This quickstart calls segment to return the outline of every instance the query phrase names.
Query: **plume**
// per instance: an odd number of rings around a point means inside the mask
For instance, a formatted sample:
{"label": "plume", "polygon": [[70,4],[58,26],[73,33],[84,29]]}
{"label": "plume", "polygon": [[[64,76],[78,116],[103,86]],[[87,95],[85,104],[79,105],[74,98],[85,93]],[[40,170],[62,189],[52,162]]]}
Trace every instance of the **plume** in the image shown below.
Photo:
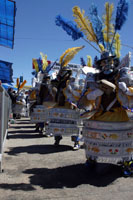
{"label": "plume", "polygon": [[40,54],[42,58],[42,70],[45,71],[47,66],[48,66],[47,57],[47,55],[44,55],[41,51]]}
{"label": "plume", "polygon": [[37,60],[33,58],[32,61],[34,68],[36,71],[37,72],[39,72],[39,68],[38,65]]}
{"label": "plume", "polygon": [[91,20],[95,33],[97,37],[98,42],[101,42],[104,46],[104,41],[102,29],[103,27],[102,21],[98,15],[98,11],[96,5],[93,3],[90,8],[89,11],[89,15],[90,13]]}
{"label": "plume", "polygon": [[61,67],[63,67],[67,65],[70,61],[71,60],[72,60],[77,53],[82,49],[85,47],[83,46],[79,47],[76,47],[70,48],[65,51],[60,58],[59,62],[61,65]]}
{"label": "plume", "polygon": [[56,59],[53,63],[52,65],[50,61],[50,63],[48,63],[47,69],[46,67],[46,72],[49,73],[56,64],[58,59]]}
{"label": "plume", "polygon": [[16,83],[16,87],[19,88],[20,83],[19,82],[19,78],[17,78]]}
{"label": "plume", "polygon": [[87,56],[87,65],[88,67],[92,67],[92,60],[91,56]]}
{"label": "plume", "polygon": [[73,10],[73,15],[75,19],[74,20],[77,24],[77,25],[80,29],[85,35],[89,41],[94,42],[98,44],[98,41],[96,35],[92,26],[92,24],[88,18],[86,15],[86,17],[84,16],[85,12],[83,9],[82,12],[78,6],[74,6],[72,10]]}
{"label": "plume", "polygon": [[120,35],[117,33],[115,36],[114,40],[115,42],[114,43],[115,53],[118,58],[120,57],[120,52],[121,46]]}
{"label": "plume", "polygon": [[107,49],[109,49],[109,44],[110,44],[113,37],[114,29],[112,22],[111,24],[112,20],[113,8],[114,8],[113,4],[110,5],[107,1],[105,4],[105,15],[103,15],[103,19],[104,25],[105,26],[103,30],[104,41],[107,43]]}
{"label": "plume", "polygon": [[121,29],[127,18],[129,6],[129,4],[128,0],[119,0],[117,7],[116,15],[115,24],[115,31],[113,37],[110,49],[111,49],[111,47],[112,47],[115,36],[117,30],[121,30]]}
{"label": "plume", "polygon": [[115,30],[121,30],[121,29],[127,18],[129,6],[129,2],[126,0],[119,0],[117,7],[116,15],[115,24]]}
{"label": "plume", "polygon": [[86,66],[85,59],[84,61],[83,57],[80,58],[81,64],[82,66]]}
{"label": "plume", "polygon": [[105,50],[103,45],[101,44],[99,44],[99,47],[102,53],[104,50]]}
{"label": "plume", "polygon": [[38,64],[39,71],[42,71],[42,59],[40,58],[38,59],[36,59]]}
{"label": "plume", "polygon": [[96,68],[97,66],[98,57],[96,56],[95,55],[93,63],[93,67]]}
{"label": "plume", "polygon": [[63,29],[64,30],[65,30],[68,35],[71,35],[73,40],[76,40],[83,37],[83,34],[77,27],[73,22],[66,19],[59,15],[57,15],[56,18],[55,22],[57,26],[61,26]]}
{"label": "plume", "polygon": [[91,56],[87,56],[87,65],[88,67],[92,67],[92,60]]}
{"label": "plume", "polygon": [[19,89],[22,89],[27,82],[25,79],[21,85],[20,85]]}

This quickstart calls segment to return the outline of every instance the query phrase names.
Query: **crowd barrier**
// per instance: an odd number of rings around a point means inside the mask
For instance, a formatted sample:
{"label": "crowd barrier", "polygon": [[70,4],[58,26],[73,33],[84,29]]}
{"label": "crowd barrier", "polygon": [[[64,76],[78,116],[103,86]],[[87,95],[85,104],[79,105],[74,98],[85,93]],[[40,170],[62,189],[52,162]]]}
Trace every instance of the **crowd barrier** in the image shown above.
{"label": "crowd barrier", "polygon": [[1,86],[0,87],[0,173],[2,170],[2,158],[3,150],[7,134],[8,126],[9,118],[11,111],[11,101],[9,96],[5,89]]}

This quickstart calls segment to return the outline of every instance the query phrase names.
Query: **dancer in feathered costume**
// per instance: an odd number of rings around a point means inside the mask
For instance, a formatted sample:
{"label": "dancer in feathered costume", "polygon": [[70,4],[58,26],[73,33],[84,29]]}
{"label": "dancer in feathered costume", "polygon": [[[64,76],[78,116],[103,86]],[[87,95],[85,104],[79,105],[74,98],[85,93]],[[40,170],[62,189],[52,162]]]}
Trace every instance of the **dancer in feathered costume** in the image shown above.
{"label": "dancer in feathered costume", "polygon": [[[40,55],[41,54],[42,59],[33,59],[33,63],[36,74],[38,81],[35,86],[35,90],[33,90],[34,93],[36,91],[37,94],[35,96],[34,102],[31,107],[30,109],[31,111],[31,121],[38,121],[38,123],[36,123],[36,127],[35,131],[39,132],[42,136],[43,135],[44,127],[46,120],[44,120],[44,116],[42,118],[42,112],[45,114],[46,110],[51,108],[52,107],[56,104],[54,100],[54,91],[51,86],[51,81],[50,77],[49,72],[53,67],[55,63],[55,62],[51,65],[49,65],[49,63],[47,60],[47,55],[44,55],[41,51]],[[40,110],[36,108],[40,106],[41,107],[41,113],[39,110],[36,117],[36,114],[33,109]],[[44,110],[43,112],[42,110]]]}
{"label": "dancer in feathered costume", "polygon": [[[82,47],[76,47],[70,48],[65,51],[60,58],[59,62],[60,64],[60,69],[55,80],[52,80],[52,87],[56,88],[57,90],[55,98],[55,102],[58,103],[53,107],[56,109],[60,109],[60,112],[63,108],[65,113],[65,110],[68,114],[66,115],[72,115],[72,113],[68,113],[72,110],[76,109],[76,105],[74,101],[75,101],[76,97],[78,98],[77,95],[80,96],[80,93],[78,93],[77,89],[79,89],[78,79],[78,75],[76,81],[72,76],[72,71],[67,65],[70,61],[84,46],[80,46]],[[74,136],[72,137],[72,141],[74,141],[74,150],[76,150],[79,148],[78,133]],[[62,133],[56,133],[55,136],[55,145],[58,146],[62,137]],[[66,120],[71,120],[71,117],[68,117],[70,118]],[[58,128],[56,128],[56,132]],[[58,123],[59,125],[59,122]],[[51,124],[50,125],[51,127]],[[65,127],[65,124],[64,125]]]}
{"label": "dancer in feathered costume", "polygon": [[[127,18],[129,6],[128,0],[119,0],[116,12],[116,16],[115,23],[113,23],[113,15],[114,5],[107,2],[105,4],[105,13],[102,19],[98,16],[97,7],[93,4],[90,10],[90,18],[85,15],[85,11],[76,6],[72,9],[73,11],[74,21],[76,22],[77,26],[73,23],[69,21],[69,27],[65,18],[65,23],[63,23],[63,18],[56,18],[56,24],[61,27],[75,40],[82,38],[87,42],[101,54],[101,58],[95,62],[95,68],[100,71],[95,74],[95,78],[88,83],[84,89],[78,103],[78,106],[86,111],[84,115],[84,122],[83,135],[85,142],[86,149],[87,165],[93,164],[101,158],[105,161],[107,158],[116,162],[121,161],[124,173],[127,176],[133,174],[133,163],[132,159],[133,155],[133,145],[132,134],[133,126],[127,113],[127,110],[133,111],[133,77],[129,64],[127,70],[122,64],[122,60],[120,60],[120,51],[121,45],[120,36],[118,33],[121,29]],[[100,99],[99,103],[97,107],[97,99]],[[90,77],[90,71],[86,77]],[[75,32],[79,33],[77,38],[77,36]],[[88,104],[85,104],[87,100]]]}

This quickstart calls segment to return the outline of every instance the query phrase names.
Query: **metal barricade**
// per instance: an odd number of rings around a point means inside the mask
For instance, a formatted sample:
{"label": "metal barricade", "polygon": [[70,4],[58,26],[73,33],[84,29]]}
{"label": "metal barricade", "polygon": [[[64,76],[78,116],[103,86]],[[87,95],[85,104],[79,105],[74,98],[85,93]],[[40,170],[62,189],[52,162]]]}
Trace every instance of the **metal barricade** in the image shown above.
{"label": "metal barricade", "polygon": [[4,145],[7,133],[8,125],[9,118],[11,111],[11,102],[10,98],[8,94],[3,87],[0,86],[0,173],[2,170],[2,157]]}

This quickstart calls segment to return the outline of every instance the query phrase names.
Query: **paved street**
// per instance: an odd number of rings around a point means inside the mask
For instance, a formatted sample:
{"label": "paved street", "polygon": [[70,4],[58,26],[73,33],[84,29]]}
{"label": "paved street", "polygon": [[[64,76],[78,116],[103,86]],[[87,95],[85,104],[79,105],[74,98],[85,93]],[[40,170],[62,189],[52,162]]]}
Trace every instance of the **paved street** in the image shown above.
{"label": "paved street", "polygon": [[133,199],[133,178],[126,178],[122,177],[119,166],[108,164],[98,164],[96,169],[90,171],[84,164],[86,159],[84,149],[81,149],[74,152],[72,148],[73,144],[70,137],[64,137],[59,147],[53,146],[54,138],[41,137],[38,133],[35,132],[35,126],[29,123],[28,119],[22,118],[24,119],[17,120],[15,124],[12,124],[9,130],[8,138],[5,144],[2,163],[3,171],[0,175],[0,199],[3,200],[51,200],[118,200],[124,200]]}

